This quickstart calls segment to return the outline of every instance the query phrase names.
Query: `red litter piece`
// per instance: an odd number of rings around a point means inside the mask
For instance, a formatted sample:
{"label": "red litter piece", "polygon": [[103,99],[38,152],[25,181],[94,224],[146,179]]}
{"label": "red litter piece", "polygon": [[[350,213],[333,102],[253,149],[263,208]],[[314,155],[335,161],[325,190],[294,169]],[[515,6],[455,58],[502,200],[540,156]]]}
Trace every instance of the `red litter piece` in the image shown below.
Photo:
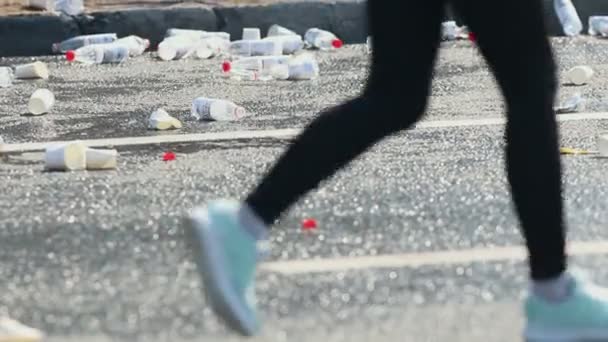
{"label": "red litter piece", "polygon": [[468,39],[473,42],[476,42],[477,41],[477,37],[475,33],[473,32],[469,32],[468,35]]}
{"label": "red litter piece", "polygon": [[227,61],[226,61],[222,63],[222,68],[223,72],[230,72],[231,68],[231,63]]}
{"label": "red litter piece", "polygon": [[75,51],[71,50],[70,50],[66,52],[65,56],[68,61],[71,62],[75,60],[76,55]]}
{"label": "red litter piece", "polygon": [[174,161],[176,158],[176,154],[170,151],[169,152],[165,152],[163,155],[163,161]]}
{"label": "red litter piece", "polygon": [[332,42],[332,46],[335,48],[341,48],[343,45],[343,41],[339,39],[334,39]]}
{"label": "red litter piece", "polygon": [[306,219],[302,220],[302,228],[304,231],[308,231],[312,230],[317,229],[317,224],[316,220],[309,218],[310,219]]}

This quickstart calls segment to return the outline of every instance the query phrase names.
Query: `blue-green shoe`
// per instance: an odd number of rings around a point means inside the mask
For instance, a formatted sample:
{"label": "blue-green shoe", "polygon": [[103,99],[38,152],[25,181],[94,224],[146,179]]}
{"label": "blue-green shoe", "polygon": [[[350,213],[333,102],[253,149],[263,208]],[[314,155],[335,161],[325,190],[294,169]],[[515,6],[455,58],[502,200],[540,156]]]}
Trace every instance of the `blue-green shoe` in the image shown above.
{"label": "blue-green shoe", "polygon": [[561,302],[553,303],[531,294],[527,299],[525,307],[527,322],[525,336],[529,342],[562,342],[597,341],[608,341],[608,289],[598,287],[579,278],[574,278],[574,282],[572,292],[569,298]]}
{"label": "blue-green shoe", "polygon": [[218,201],[210,204],[206,207],[193,210],[188,219],[188,232],[187,237],[194,253],[197,265],[203,281],[204,289],[216,314],[224,320],[229,327],[246,336],[254,335],[259,331],[260,325],[256,310],[256,303],[254,291],[255,275],[258,256],[256,241],[251,234],[242,227],[238,219],[239,202]]}

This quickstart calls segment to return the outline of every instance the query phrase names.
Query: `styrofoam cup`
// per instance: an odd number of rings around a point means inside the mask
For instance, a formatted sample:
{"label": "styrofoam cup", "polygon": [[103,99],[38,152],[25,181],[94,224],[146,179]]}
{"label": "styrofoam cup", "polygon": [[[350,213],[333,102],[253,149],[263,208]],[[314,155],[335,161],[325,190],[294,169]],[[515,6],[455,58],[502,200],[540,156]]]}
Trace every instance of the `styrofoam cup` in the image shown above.
{"label": "styrofoam cup", "polygon": [[86,146],[81,142],[76,141],[65,144],[58,144],[47,148],[45,154],[45,162],[47,170],[67,171],[80,170],[84,170],[86,166]]}
{"label": "styrofoam cup", "polygon": [[242,40],[260,40],[261,38],[261,32],[259,28],[243,28]]}
{"label": "styrofoam cup", "polygon": [[49,79],[49,72],[46,64],[42,62],[38,61],[37,62],[21,65],[15,66],[15,77],[21,79],[27,79],[36,78]]}
{"label": "styrofoam cup", "polygon": [[598,154],[603,157],[608,157],[608,134],[606,134],[598,136],[597,140],[597,144]]}
{"label": "styrofoam cup", "polygon": [[576,66],[571,69],[567,72],[566,76],[569,82],[576,85],[583,85],[587,83],[591,78],[594,74],[593,69],[588,66]]}
{"label": "styrofoam cup", "polygon": [[117,165],[117,158],[118,154],[117,150],[111,149],[98,149],[86,148],[86,168],[89,170],[115,169]]}
{"label": "styrofoam cup", "polygon": [[46,89],[37,89],[31,96],[28,105],[29,112],[34,115],[40,115],[49,112],[55,103],[55,99],[54,95],[50,90]]}

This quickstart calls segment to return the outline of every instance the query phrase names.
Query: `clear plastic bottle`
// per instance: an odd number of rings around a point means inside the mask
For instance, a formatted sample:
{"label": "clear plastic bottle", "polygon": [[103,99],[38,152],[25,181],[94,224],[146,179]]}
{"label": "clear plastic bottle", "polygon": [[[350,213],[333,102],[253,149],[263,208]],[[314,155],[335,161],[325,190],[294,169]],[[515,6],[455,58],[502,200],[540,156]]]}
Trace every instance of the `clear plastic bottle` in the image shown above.
{"label": "clear plastic bottle", "polygon": [[231,43],[229,51],[233,55],[245,57],[254,56],[271,56],[282,55],[283,49],[282,43],[280,41],[272,40],[239,40]]}
{"label": "clear plastic bottle", "polygon": [[166,38],[158,45],[157,53],[159,58],[165,61],[182,59],[188,57],[197,50],[198,44],[187,38],[176,36],[172,37]]}
{"label": "clear plastic bottle", "polygon": [[372,51],[372,37],[370,36],[368,36],[366,42],[366,50],[369,55]]}
{"label": "clear plastic bottle", "polygon": [[341,48],[343,46],[343,42],[332,33],[328,31],[322,30],[318,28],[311,28],[305,33],[304,40],[308,46],[312,48],[316,48],[322,50],[329,50]]}
{"label": "clear plastic bottle", "polygon": [[311,56],[301,56],[291,59],[287,64],[279,64],[272,67],[271,73],[273,78],[285,80],[310,80],[318,77],[319,73],[319,66],[317,61]]}
{"label": "clear plastic bottle", "polygon": [[165,37],[182,36],[188,37],[192,39],[199,39],[197,40],[208,38],[218,38],[230,41],[230,34],[226,32],[212,32],[200,30],[172,28],[171,28],[167,30]]}
{"label": "clear plastic bottle", "polygon": [[554,0],[554,7],[557,15],[561,23],[564,33],[568,36],[574,36],[579,35],[583,28],[582,23],[576,9],[570,0]]}
{"label": "clear plastic bottle", "polygon": [[287,36],[294,35],[299,36],[297,33],[280,25],[275,24],[271,26],[270,27],[267,33],[267,37],[280,36]]}
{"label": "clear plastic bottle", "polygon": [[71,62],[76,61],[85,64],[121,63],[127,60],[129,56],[129,50],[125,45],[105,44],[97,44],[93,45],[85,46],[75,50],[66,51],[66,59]]}
{"label": "clear plastic bottle", "polygon": [[142,54],[150,45],[150,41],[134,35],[131,35],[126,37],[121,38],[115,41],[114,44],[122,45],[126,46],[129,50],[129,56],[138,56]]}
{"label": "clear plastic bottle", "polygon": [[68,39],[60,43],[56,43],[52,45],[52,49],[54,53],[64,53],[70,50],[75,50],[84,46],[96,44],[102,44],[111,43],[117,40],[117,35],[114,33],[104,33],[100,34],[85,35],[79,36]]}
{"label": "clear plastic bottle", "polygon": [[231,61],[225,61],[222,66],[223,73],[226,76],[238,79],[266,81],[276,77],[273,73],[273,68],[278,65],[287,65],[291,57],[289,56],[259,56],[257,57],[246,57]]}
{"label": "clear plastic bottle", "polygon": [[237,120],[245,116],[246,112],[244,108],[230,101],[218,99],[213,99],[202,97],[198,97],[193,101],[191,111],[192,116],[198,120],[232,121]]}
{"label": "clear plastic bottle", "polygon": [[297,35],[283,35],[279,36],[272,36],[264,38],[263,40],[268,41],[276,41],[282,43],[282,53],[288,55],[293,54],[303,49],[304,45],[304,41],[302,40],[301,36]]}
{"label": "clear plastic bottle", "polygon": [[608,37],[608,16],[590,16],[588,22],[588,34],[593,36],[597,36]]}

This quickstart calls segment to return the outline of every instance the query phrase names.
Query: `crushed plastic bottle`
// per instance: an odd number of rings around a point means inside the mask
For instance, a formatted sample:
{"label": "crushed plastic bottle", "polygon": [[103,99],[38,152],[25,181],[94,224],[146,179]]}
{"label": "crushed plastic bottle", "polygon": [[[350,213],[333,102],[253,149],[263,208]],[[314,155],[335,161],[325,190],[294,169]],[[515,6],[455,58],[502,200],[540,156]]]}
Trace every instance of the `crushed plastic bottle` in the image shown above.
{"label": "crushed plastic bottle", "polygon": [[114,44],[126,46],[129,50],[129,56],[138,56],[142,54],[150,45],[150,41],[134,35],[131,35],[126,37],[121,38],[115,41]]}
{"label": "crushed plastic bottle", "polygon": [[270,26],[267,33],[267,37],[280,36],[287,36],[294,35],[299,36],[297,33],[289,29],[279,25],[275,24]]}
{"label": "crushed plastic bottle", "polygon": [[197,58],[202,59],[207,59],[212,57],[221,55],[228,52],[230,44],[230,42],[226,40],[215,37],[210,38],[206,38],[199,41],[194,53]]}
{"label": "crushed plastic bottle", "polygon": [[166,38],[158,45],[157,53],[158,57],[164,61],[175,60],[183,59],[188,57],[194,53],[198,45],[190,39],[178,36]]}
{"label": "crushed plastic bottle", "polygon": [[304,39],[308,47],[323,50],[329,50],[341,48],[343,46],[343,42],[332,33],[328,31],[322,30],[318,28],[312,28],[305,32]]}
{"label": "crushed plastic bottle", "polygon": [[608,37],[608,16],[590,16],[588,22],[588,34],[594,36]]}
{"label": "crushed plastic bottle", "polygon": [[255,80],[269,80],[274,78],[273,70],[276,65],[287,65],[291,57],[289,56],[258,56],[256,57],[245,57],[231,61],[223,62],[222,69],[225,75],[238,79]]}
{"label": "crushed plastic bottle", "polygon": [[571,0],[554,0],[554,8],[562,26],[564,34],[568,36],[574,36],[579,35],[583,28],[582,23],[578,14]]}
{"label": "crushed plastic bottle", "polygon": [[93,45],[85,46],[75,50],[66,51],[66,59],[71,62],[74,61],[86,64],[95,64],[118,63],[126,61],[129,56],[129,48],[123,45],[107,44],[97,44]]}
{"label": "crushed plastic bottle", "polygon": [[238,40],[240,41],[235,41],[230,44],[229,52],[233,55],[238,56],[246,57],[253,56],[271,56],[282,55],[283,49],[282,43],[280,41],[272,40],[246,40],[248,41]]}
{"label": "crushed plastic bottle", "polygon": [[230,121],[237,120],[245,116],[246,112],[244,108],[230,101],[226,100],[205,98],[206,97],[198,97],[193,101],[191,111],[192,116],[198,120]]}
{"label": "crushed plastic bottle", "polygon": [[182,36],[197,40],[209,38],[218,38],[230,41],[230,34],[226,32],[212,32],[200,30],[172,28],[171,28],[167,30],[165,37]]}
{"label": "crushed plastic bottle", "polygon": [[567,99],[556,108],[555,109],[556,113],[560,114],[567,113],[581,112],[585,110],[586,105],[586,101],[579,92],[577,93]]}
{"label": "crushed plastic bottle", "polygon": [[60,43],[56,43],[52,45],[52,49],[54,53],[64,53],[70,50],[75,50],[82,47],[95,44],[104,44],[111,43],[117,40],[117,35],[114,33],[104,33],[100,34],[85,35],[79,36],[68,39]]}
{"label": "crushed plastic bottle", "polygon": [[272,67],[271,74],[273,78],[284,80],[309,80],[317,78],[319,74],[319,67],[318,63],[313,56],[305,55],[290,59],[287,64],[278,64]]}
{"label": "crushed plastic bottle", "polygon": [[280,36],[275,36],[267,37],[262,40],[267,41],[274,41],[279,42],[282,46],[282,53],[287,55],[294,54],[299,51],[303,49],[304,45],[304,41],[302,40],[301,36],[297,35],[284,35]]}

